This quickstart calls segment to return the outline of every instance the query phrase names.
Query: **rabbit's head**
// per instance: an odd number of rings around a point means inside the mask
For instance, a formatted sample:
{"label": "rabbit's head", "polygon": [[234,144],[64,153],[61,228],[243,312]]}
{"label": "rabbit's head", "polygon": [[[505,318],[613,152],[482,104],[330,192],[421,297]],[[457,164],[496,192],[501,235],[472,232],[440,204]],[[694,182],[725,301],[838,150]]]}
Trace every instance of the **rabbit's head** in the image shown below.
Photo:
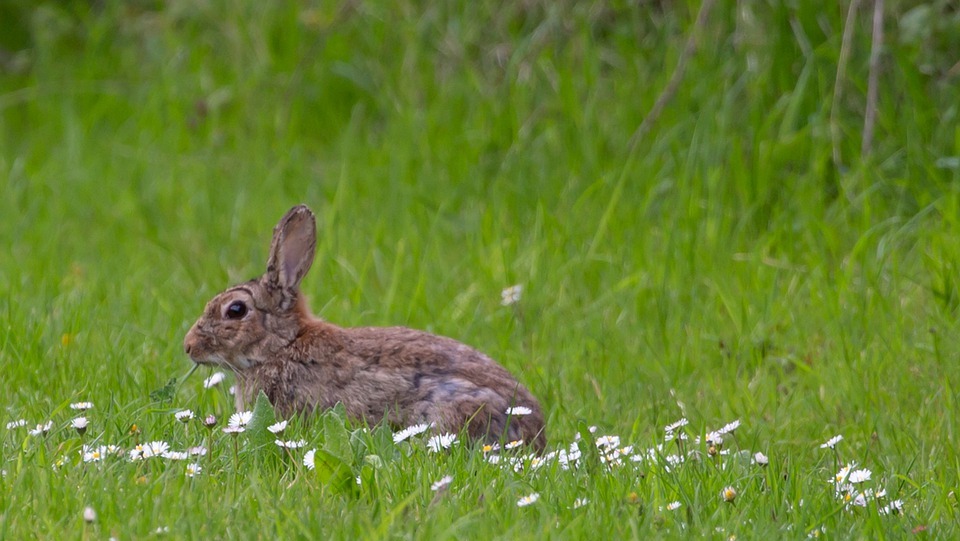
{"label": "rabbit's head", "polygon": [[275,227],[265,274],[257,278],[227,289],[208,302],[202,315],[185,336],[184,349],[195,363],[218,365],[240,373],[272,357],[273,353],[293,342],[299,334],[304,321],[311,317],[299,293],[300,282],[311,267],[315,253],[316,227],[314,214],[303,204],[291,209]]}

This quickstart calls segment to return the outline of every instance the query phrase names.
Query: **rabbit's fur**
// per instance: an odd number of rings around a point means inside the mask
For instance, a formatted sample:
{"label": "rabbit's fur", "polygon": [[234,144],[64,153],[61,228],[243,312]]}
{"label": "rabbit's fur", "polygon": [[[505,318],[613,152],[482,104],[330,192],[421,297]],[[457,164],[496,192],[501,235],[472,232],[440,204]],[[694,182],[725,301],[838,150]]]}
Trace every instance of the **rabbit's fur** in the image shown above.
{"label": "rabbit's fur", "polygon": [[[536,399],[504,368],[485,355],[454,340],[402,327],[375,327],[343,328],[313,317],[298,286],[315,259],[316,229],[314,214],[303,204],[290,210],[275,228],[265,275],[230,288],[213,298],[183,340],[185,351],[195,363],[223,366],[237,374],[236,408],[245,409],[262,389],[281,415],[329,408],[340,401],[351,418],[374,423],[385,421],[397,428],[419,423],[433,423],[438,431],[458,432],[464,427],[472,438],[488,442],[522,440],[542,450],[546,443],[543,414]],[[520,405],[533,411],[527,415],[509,415],[507,409]]]}

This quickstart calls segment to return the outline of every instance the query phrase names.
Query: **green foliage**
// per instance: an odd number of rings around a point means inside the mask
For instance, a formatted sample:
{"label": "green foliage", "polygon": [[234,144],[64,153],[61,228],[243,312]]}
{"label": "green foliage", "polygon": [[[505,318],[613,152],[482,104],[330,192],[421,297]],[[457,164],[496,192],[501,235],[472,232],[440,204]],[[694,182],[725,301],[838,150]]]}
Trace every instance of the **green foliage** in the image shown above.
{"label": "green foliage", "polygon": [[[669,79],[701,3],[627,2],[412,2],[0,1],[0,352],[3,423],[26,418],[30,425],[0,432],[0,538],[150,538],[164,527],[176,538],[717,538],[801,538],[816,530],[837,538],[956,537],[959,384],[960,155],[957,11],[952,1],[887,2],[875,140],[870,157],[861,156],[873,2],[864,2],[849,22],[846,3],[718,1],[697,41],[686,75],[648,135],[635,147],[630,139]],[[389,428],[345,424],[342,408],[291,421],[283,440],[307,440],[306,448],[280,449],[267,429],[274,413],[260,397],[245,434],[231,435],[172,417],[181,408],[224,419],[234,411],[228,383],[205,389],[199,376],[176,382],[189,363],[182,351],[183,335],[216,290],[263,272],[272,225],[287,209],[302,201],[319,213],[317,261],[303,284],[315,314],[343,325],[406,325],[454,337],[497,358],[535,393],[545,408],[551,450],[567,449],[579,433],[582,466],[570,469],[517,454],[497,466],[463,440],[444,453],[427,452],[425,435],[395,445]],[[880,500],[852,509],[838,499],[829,480],[850,460],[874,472],[869,486],[904,502],[903,516],[880,515]],[[182,462],[162,459],[83,461],[83,450],[114,444],[127,451],[159,439],[178,451],[204,444],[209,453],[189,458],[203,469],[189,477]],[[614,433],[646,458],[613,471],[597,442]],[[734,417],[744,422],[721,456],[693,440]],[[84,435],[71,427],[71,402],[93,400]],[[664,439],[663,427],[683,416],[690,420],[687,443]],[[853,30],[846,75],[837,81],[843,28]],[[502,307],[500,291],[523,284],[520,302]],[[818,446],[838,432],[846,437],[835,451]],[[747,460],[758,450],[770,457],[766,469]],[[314,472],[302,465],[306,450],[316,449]],[[738,491],[733,505],[718,496],[727,485]],[[430,485],[448,474],[454,481],[434,493]],[[30,436],[28,430],[49,419],[53,428]],[[83,524],[85,506],[96,509],[96,523]],[[541,498],[525,508],[515,503],[533,492]],[[680,468],[666,459],[690,455]]]}

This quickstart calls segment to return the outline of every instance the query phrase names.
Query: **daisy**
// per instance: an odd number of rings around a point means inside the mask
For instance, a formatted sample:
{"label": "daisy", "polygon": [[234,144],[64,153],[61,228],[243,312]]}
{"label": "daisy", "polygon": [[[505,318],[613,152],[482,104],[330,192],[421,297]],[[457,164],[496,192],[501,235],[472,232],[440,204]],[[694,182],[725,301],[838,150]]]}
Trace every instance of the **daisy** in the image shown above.
{"label": "daisy", "polygon": [[600,437],[596,439],[596,446],[600,448],[604,448],[609,449],[618,447],[620,444],[620,440],[619,436],[613,435],[606,435]]}
{"label": "daisy", "polygon": [[536,502],[540,497],[539,493],[534,492],[521,498],[517,501],[517,507],[525,507],[530,505]]}
{"label": "daisy", "polygon": [[25,426],[29,423],[24,419],[20,419],[6,423],[6,429],[11,430]]}
{"label": "daisy", "polygon": [[503,289],[501,293],[501,305],[506,306],[513,305],[519,302],[522,294],[522,285],[518,284]]}
{"label": "daisy", "polygon": [[78,403],[73,403],[68,406],[72,409],[79,411],[84,411],[93,408],[95,405],[91,402],[76,402]]}
{"label": "daisy", "polygon": [[529,415],[533,413],[533,409],[523,406],[515,406],[507,409],[506,412],[507,415],[520,416]]}
{"label": "daisy", "polygon": [[482,446],[481,451],[484,455],[491,452],[498,451],[501,447],[497,444],[486,444]]}
{"label": "daisy", "polygon": [[869,469],[859,469],[861,470],[856,470],[850,473],[848,479],[849,482],[855,484],[870,480],[872,473]]}
{"label": "daisy", "polygon": [[453,477],[449,475],[446,475],[431,485],[431,491],[436,492],[441,490],[449,486],[453,479]]}
{"label": "daisy", "polygon": [[680,508],[681,507],[681,503],[679,501],[675,501],[668,504],[667,503],[666,509],[669,511],[673,511]]}
{"label": "daisy", "polygon": [[456,442],[457,438],[456,434],[446,433],[431,437],[427,443],[427,448],[432,452],[438,452],[442,449],[446,449]]}
{"label": "daisy", "polygon": [[753,457],[753,463],[760,465],[760,466],[764,466],[768,465],[769,461],[768,457],[761,452],[756,452]]}
{"label": "daisy", "polygon": [[142,450],[142,458],[163,457],[169,450],[169,443],[162,441],[152,441],[145,445]]}
{"label": "daisy", "polygon": [[572,509],[577,509],[582,507],[589,503],[589,500],[586,498],[582,498],[582,497],[574,500],[572,507]]}
{"label": "daisy", "polygon": [[315,457],[316,449],[312,449],[308,451],[304,454],[303,462],[304,466],[309,470],[313,470],[315,467]]}
{"label": "daisy", "polygon": [[856,465],[856,463],[852,463],[847,465],[842,468],[836,473],[834,477],[835,483],[840,483],[846,480],[852,470]]}
{"label": "daisy", "polygon": [[216,426],[217,422],[217,420],[216,416],[211,414],[205,417],[203,422],[204,426],[211,429]]}
{"label": "daisy", "polygon": [[228,422],[229,426],[241,427],[245,428],[249,423],[252,419],[253,411],[244,411],[240,412],[237,412],[231,415]]}
{"label": "daisy", "polygon": [[203,384],[204,388],[208,389],[214,387],[218,385],[225,379],[226,375],[224,372],[217,371],[209,377],[204,380]]}
{"label": "daisy", "polygon": [[193,477],[198,474],[201,473],[202,469],[201,465],[197,463],[191,463],[186,466],[185,475],[189,477]]}
{"label": "daisy", "polygon": [[839,442],[843,440],[843,435],[838,435],[831,438],[826,442],[820,445],[820,448],[824,449],[827,448],[834,449]]}
{"label": "daisy", "polygon": [[80,435],[84,434],[87,428],[88,424],[88,420],[84,417],[77,417],[71,421],[71,427],[77,430]]}
{"label": "daisy", "polygon": [[232,434],[237,434],[241,433],[245,431],[245,427],[243,426],[228,425],[221,430],[225,433]]}
{"label": "daisy", "polygon": [[275,440],[275,444],[280,447],[290,449],[297,449],[305,446],[308,443],[304,440],[293,440],[285,441],[277,439]]}
{"label": "daisy", "polygon": [[723,501],[730,503],[734,501],[737,496],[737,493],[734,487],[728,486],[722,490],[720,495]]}
{"label": "daisy", "polygon": [[139,444],[129,451],[129,459],[132,461],[136,461],[142,459],[144,454],[144,446],[141,444]]}
{"label": "daisy", "polygon": [[881,515],[894,514],[901,514],[903,510],[903,500],[898,499],[891,502],[878,510]]}
{"label": "daisy", "polygon": [[685,418],[681,418],[681,419],[675,422],[670,424],[665,427],[665,432],[670,433],[674,432],[677,429],[687,425],[689,421]]}
{"label": "daisy", "polygon": [[505,444],[504,447],[505,450],[509,450],[514,449],[523,445],[523,440],[521,439],[519,440],[515,440]]}
{"label": "daisy", "polygon": [[177,460],[175,461],[187,460],[190,456],[189,452],[181,451],[167,451],[162,454],[163,458],[170,460]]}
{"label": "daisy", "polygon": [[434,424],[416,424],[403,429],[393,434],[394,443],[399,443],[413,436],[418,435],[428,430]]}
{"label": "daisy", "polygon": [[194,419],[194,413],[189,409],[179,411],[174,414],[175,418],[179,421],[185,423],[193,419]]}
{"label": "daisy", "polygon": [[732,432],[738,428],[741,424],[739,418],[727,424],[719,430],[717,432],[721,434],[721,435],[725,435]]}
{"label": "daisy", "polygon": [[36,428],[29,431],[30,436],[36,436],[45,434],[51,430],[53,426],[53,421],[48,421],[47,423],[41,424],[36,425]]}
{"label": "daisy", "polygon": [[187,449],[187,453],[191,456],[205,456],[208,451],[206,447],[202,446],[194,446],[196,447],[191,447]]}
{"label": "daisy", "polygon": [[266,428],[272,433],[275,434],[279,434],[283,432],[286,428],[288,423],[285,419],[281,421]]}
{"label": "daisy", "polygon": [[97,462],[102,460],[106,454],[106,448],[102,446],[97,448],[88,448],[87,446],[83,446],[81,450],[82,458],[85,463],[92,462]]}
{"label": "daisy", "polygon": [[97,516],[95,510],[90,506],[84,508],[83,514],[83,518],[85,522],[90,523],[96,521]]}

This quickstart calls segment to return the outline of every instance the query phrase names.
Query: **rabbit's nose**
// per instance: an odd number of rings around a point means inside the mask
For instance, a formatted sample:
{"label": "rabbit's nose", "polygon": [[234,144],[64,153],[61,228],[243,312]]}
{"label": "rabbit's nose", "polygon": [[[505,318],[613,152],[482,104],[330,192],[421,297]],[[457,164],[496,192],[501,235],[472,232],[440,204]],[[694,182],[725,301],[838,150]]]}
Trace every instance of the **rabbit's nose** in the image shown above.
{"label": "rabbit's nose", "polygon": [[187,334],[184,339],[184,343],[183,344],[185,352],[189,357],[196,346],[197,341],[194,330],[192,327],[191,330]]}

